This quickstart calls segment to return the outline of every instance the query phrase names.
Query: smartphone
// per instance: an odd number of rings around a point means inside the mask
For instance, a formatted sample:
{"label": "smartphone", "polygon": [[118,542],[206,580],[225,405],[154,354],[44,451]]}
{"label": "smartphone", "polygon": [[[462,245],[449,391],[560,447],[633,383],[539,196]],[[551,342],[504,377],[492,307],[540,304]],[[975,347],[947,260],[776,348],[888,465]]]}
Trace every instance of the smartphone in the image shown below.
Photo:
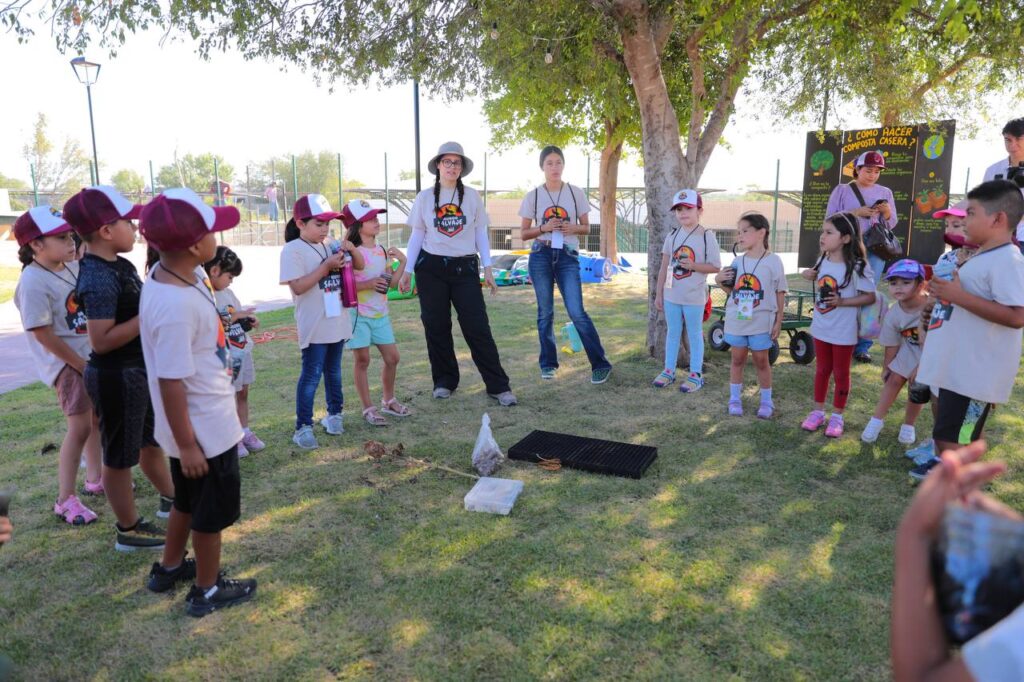
{"label": "smartphone", "polygon": [[0,516],[7,517],[9,516],[9,506],[14,491],[9,489],[7,490],[0,490]]}

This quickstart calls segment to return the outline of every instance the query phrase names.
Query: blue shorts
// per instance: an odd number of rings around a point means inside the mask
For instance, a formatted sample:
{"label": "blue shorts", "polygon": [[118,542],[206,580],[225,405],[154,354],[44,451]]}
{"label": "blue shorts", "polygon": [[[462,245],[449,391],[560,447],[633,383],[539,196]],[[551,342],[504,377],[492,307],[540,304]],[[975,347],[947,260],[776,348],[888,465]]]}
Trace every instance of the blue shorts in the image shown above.
{"label": "blue shorts", "polygon": [[736,335],[724,333],[724,341],[733,347],[741,348],[748,347],[753,351],[763,351],[768,350],[773,346],[773,342],[769,333],[763,333],[751,335]]}
{"label": "blue shorts", "polygon": [[371,345],[387,345],[396,343],[389,315],[376,318],[372,318],[359,315],[352,308],[353,330],[351,339],[345,343],[348,349],[357,349],[366,348]]}

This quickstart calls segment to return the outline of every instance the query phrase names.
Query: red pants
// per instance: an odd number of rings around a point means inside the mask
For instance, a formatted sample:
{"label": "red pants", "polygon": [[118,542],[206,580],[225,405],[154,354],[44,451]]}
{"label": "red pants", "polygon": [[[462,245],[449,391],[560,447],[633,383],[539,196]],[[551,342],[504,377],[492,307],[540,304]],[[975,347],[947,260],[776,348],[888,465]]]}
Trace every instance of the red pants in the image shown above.
{"label": "red pants", "polygon": [[819,403],[824,403],[828,390],[830,376],[834,376],[835,384],[833,399],[833,404],[836,409],[844,409],[847,403],[850,387],[850,370],[855,345],[837,345],[815,339],[816,368],[814,386],[814,402]]}

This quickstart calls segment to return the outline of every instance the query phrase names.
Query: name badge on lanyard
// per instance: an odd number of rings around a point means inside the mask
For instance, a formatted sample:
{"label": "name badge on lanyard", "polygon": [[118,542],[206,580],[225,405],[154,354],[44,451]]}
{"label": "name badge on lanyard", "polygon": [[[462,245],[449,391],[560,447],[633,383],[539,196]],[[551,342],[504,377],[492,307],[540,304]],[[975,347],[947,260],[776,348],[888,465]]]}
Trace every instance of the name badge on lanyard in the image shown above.
{"label": "name badge on lanyard", "polygon": [[341,290],[341,281],[340,272],[333,271],[319,282],[323,293],[323,298],[325,315],[328,318],[340,317],[342,310],[340,294]]}
{"label": "name badge on lanyard", "polygon": [[756,295],[754,291],[750,289],[743,289],[735,292],[736,311],[735,318],[738,321],[749,321],[753,319],[753,312]]}

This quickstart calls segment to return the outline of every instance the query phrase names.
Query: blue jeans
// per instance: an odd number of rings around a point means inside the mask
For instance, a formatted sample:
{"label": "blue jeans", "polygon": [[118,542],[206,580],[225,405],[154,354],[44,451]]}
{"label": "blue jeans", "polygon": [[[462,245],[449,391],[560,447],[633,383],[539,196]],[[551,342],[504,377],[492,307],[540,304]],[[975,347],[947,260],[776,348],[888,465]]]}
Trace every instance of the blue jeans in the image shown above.
{"label": "blue jeans", "polygon": [[568,314],[579,335],[593,370],[610,368],[611,364],[606,357],[596,328],[584,308],[579,267],[578,252],[569,250],[567,246],[558,251],[536,241],[530,255],[528,268],[538,304],[537,325],[540,347],[539,364],[542,369],[554,369],[559,367],[554,329],[554,313],[553,292],[556,282]]}
{"label": "blue jeans", "polygon": [[311,344],[301,350],[302,366],[296,390],[296,429],[313,423],[313,408],[316,392],[322,376],[324,380],[328,414],[338,414],[342,412],[343,402],[341,360],[344,340],[329,344]]}
{"label": "blue jeans", "polygon": [[[869,252],[867,255],[867,262],[873,273],[874,279],[874,284],[877,289],[879,283],[884,273],[885,261],[880,257]],[[861,338],[857,343],[854,350],[854,355],[867,353],[873,344],[873,340]]]}
{"label": "blue jeans", "polygon": [[689,345],[690,363],[690,373],[702,374],[704,350],[703,325],[704,304],[696,305],[680,305],[664,300],[664,311],[667,327],[665,354],[665,368],[674,374],[676,366],[684,321]]}

